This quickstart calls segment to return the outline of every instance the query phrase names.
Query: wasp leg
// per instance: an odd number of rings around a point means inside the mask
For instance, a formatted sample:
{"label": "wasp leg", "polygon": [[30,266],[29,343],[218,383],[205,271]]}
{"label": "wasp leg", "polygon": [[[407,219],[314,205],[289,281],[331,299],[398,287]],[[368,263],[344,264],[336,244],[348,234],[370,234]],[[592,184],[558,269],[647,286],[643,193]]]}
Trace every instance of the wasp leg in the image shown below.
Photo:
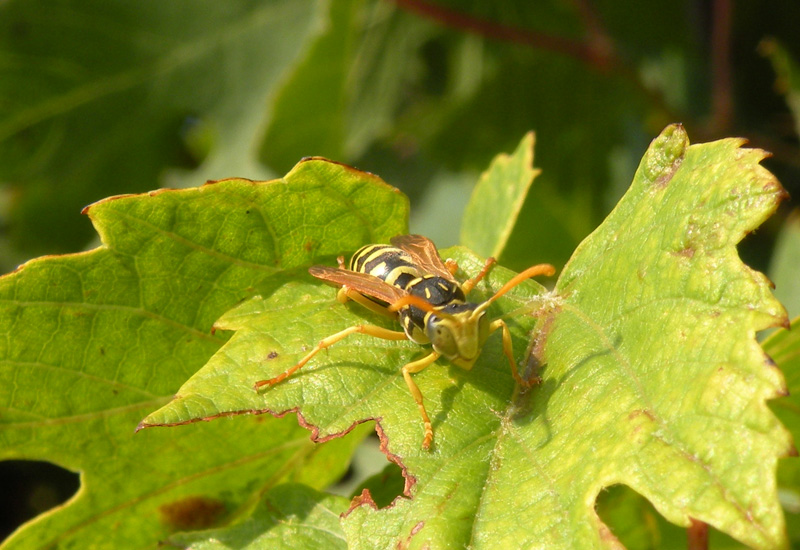
{"label": "wasp leg", "polygon": [[509,362],[512,374],[516,382],[525,388],[528,388],[542,381],[537,377],[529,381],[522,378],[519,373],[516,364],[513,354],[513,349],[510,332],[506,323],[502,319],[497,319],[490,324],[490,331],[493,332],[498,329],[502,329],[503,351]]}
{"label": "wasp leg", "polygon": [[461,286],[465,294],[469,294],[470,291],[485,277],[497,261],[492,257],[488,257],[481,271],[474,277],[464,282]]}
{"label": "wasp leg", "polygon": [[444,261],[445,266],[450,273],[450,274],[454,276],[458,269],[458,263],[454,260],[449,258]]}
{"label": "wasp leg", "polygon": [[342,340],[351,334],[360,333],[387,340],[403,340],[408,339],[405,332],[389,330],[381,327],[370,325],[355,325],[347,328],[322,340],[307,354],[296,364],[284,372],[273,378],[259,381],[254,384],[254,388],[257,392],[261,387],[275,385],[290,376],[301,368],[318,353],[322,350]]}
{"label": "wasp leg", "polygon": [[401,370],[406,383],[417,404],[424,423],[424,429],[425,433],[422,448],[429,449],[433,439],[433,432],[432,425],[423,403],[423,397],[418,387],[412,379],[411,374],[420,372],[436,361],[441,355],[436,352],[431,352],[430,354],[416,361],[406,364]]}
{"label": "wasp leg", "polygon": [[393,319],[397,319],[397,313],[390,311],[385,307],[367,298],[357,291],[346,286],[342,286],[337,293],[337,300],[344,305],[348,300],[352,300],[368,310],[388,317]]}

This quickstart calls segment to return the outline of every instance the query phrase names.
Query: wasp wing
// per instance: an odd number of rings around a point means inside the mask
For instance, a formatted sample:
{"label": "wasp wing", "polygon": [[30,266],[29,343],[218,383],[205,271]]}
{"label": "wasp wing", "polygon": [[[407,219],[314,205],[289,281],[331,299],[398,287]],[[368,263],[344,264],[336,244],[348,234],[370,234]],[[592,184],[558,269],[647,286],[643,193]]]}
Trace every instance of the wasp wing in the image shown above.
{"label": "wasp wing", "polygon": [[403,250],[409,254],[417,265],[425,272],[442,277],[453,282],[457,282],[450,271],[444,263],[439,255],[434,243],[429,239],[421,235],[415,235],[402,235],[396,236],[391,239],[391,244]]}
{"label": "wasp wing", "polygon": [[309,273],[313,276],[324,281],[333,283],[340,286],[346,286],[366,296],[378,299],[391,304],[408,294],[402,289],[391,285],[372,275],[328,266],[317,265],[309,268]]}

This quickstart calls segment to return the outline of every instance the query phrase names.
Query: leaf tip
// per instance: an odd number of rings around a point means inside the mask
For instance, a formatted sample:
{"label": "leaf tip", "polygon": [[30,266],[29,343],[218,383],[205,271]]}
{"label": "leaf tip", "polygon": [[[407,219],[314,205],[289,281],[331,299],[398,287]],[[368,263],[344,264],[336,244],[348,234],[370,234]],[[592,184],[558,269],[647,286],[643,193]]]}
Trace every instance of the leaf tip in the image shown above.
{"label": "leaf tip", "polygon": [[653,140],[642,161],[641,167],[644,177],[644,181],[657,188],[663,188],[668,184],[682,163],[689,145],[688,135],[680,122],[668,126]]}
{"label": "leaf tip", "polygon": [[151,427],[151,425],[146,422],[146,419],[143,419],[136,427],[133,433],[137,433],[142,430],[146,428]]}

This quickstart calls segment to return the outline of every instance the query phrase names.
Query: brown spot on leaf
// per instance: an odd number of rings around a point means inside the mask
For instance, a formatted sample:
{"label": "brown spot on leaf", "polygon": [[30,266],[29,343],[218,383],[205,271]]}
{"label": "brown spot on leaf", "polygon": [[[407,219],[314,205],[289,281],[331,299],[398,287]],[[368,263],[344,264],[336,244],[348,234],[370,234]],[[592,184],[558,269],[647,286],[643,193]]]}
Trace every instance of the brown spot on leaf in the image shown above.
{"label": "brown spot on leaf", "polygon": [[642,415],[647,416],[651,421],[655,421],[655,418],[652,412],[647,409],[636,409],[631,411],[628,416],[629,420],[632,420]]}
{"label": "brown spot on leaf", "polygon": [[399,550],[403,550],[410,547],[411,540],[424,526],[424,521],[420,521],[412,528],[410,532],[408,537],[403,541],[399,541],[396,547]]}
{"label": "brown spot on leaf", "polygon": [[608,542],[613,543],[611,546],[622,546],[618,539],[605,524],[601,524],[599,528],[599,534],[601,539]]}
{"label": "brown spot on leaf", "polygon": [[267,356],[268,361],[269,360],[274,359],[280,355],[276,352],[278,351],[273,350],[272,352],[271,350]]}
{"label": "brown spot on leaf", "polygon": [[192,496],[159,506],[159,512],[161,516],[161,520],[175,530],[194,530],[207,528],[215,524],[225,511],[225,504],[220,500],[202,496]]}
{"label": "brown spot on leaf", "polygon": [[675,255],[691,259],[694,255],[696,251],[693,247],[689,246],[685,246],[684,248],[674,253]]}
{"label": "brown spot on leaf", "polygon": [[[656,421],[655,415],[647,409],[637,409],[630,412],[628,416],[628,420],[633,421],[642,416],[646,417],[651,423]],[[638,434],[642,429],[646,425],[650,424],[644,424],[641,422],[636,422],[633,427],[633,434]]]}

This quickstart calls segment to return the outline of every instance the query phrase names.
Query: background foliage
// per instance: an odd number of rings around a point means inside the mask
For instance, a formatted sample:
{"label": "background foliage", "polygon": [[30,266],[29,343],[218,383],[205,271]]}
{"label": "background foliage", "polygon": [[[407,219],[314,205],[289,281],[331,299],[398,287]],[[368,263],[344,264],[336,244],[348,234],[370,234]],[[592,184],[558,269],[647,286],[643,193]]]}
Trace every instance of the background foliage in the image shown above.
{"label": "background foliage", "polygon": [[[718,0],[629,7],[617,2],[575,2],[367,0],[110,2],[97,0],[8,0],[0,5],[0,182],[2,186],[0,262],[3,272],[36,255],[73,251],[92,246],[93,229],[78,213],[85,205],[112,194],[144,191],[164,186],[186,187],[233,175],[264,180],[282,175],[303,156],[322,155],[377,173],[411,195],[411,230],[429,235],[442,247],[458,242],[461,211],[479,174],[498,151],[513,151],[526,131],[536,130],[537,201],[524,204],[501,261],[512,268],[547,261],[561,268],[577,244],[601,221],[623,193],[648,142],[669,122],[682,121],[696,143],[736,134],[775,154],[765,162],[792,195],[800,194],[800,165],[797,136],[800,125],[800,40],[796,32],[800,4],[787,0],[764,4]],[[792,317],[800,314],[800,293],[796,285],[800,239],[790,200],[780,213],[739,248],[748,263],[769,273]],[[13,511],[32,501],[34,513],[54,502],[54,486],[41,484],[29,494],[14,497]],[[26,465],[13,464],[14,473],[3,479],[4,490]],[[529,238],[534,227],[542,238]]]}

